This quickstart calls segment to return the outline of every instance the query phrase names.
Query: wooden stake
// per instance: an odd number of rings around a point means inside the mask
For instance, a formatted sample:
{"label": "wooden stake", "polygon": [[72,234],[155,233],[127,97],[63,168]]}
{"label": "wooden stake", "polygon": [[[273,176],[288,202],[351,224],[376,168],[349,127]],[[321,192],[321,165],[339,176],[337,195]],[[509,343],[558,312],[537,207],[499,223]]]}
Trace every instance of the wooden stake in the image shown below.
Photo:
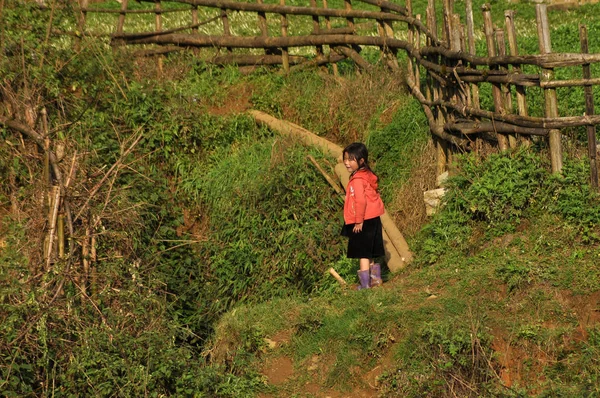
{"label": "wooden stake", "polygon": [[[485,3],[482,7],[484,22],[484,32],[485,32],[488,56],[493,57],[497,55],[496,47],[496,43],[494,39],[494,31],[491,13],[491,6]],[[506,114],[505,110],[502,92],[499,84],[492,84],[492,92],[495,111],[501,114]],[[505,152],[508,148],[508,141],[505,135],[501,134],[497,134],[498,144],[500,150]]]}
{"label": "wooden stake", "polygon": [[[506,113],[512,113],[512,102],[510,84],[501,84],[500,86],[503,97],[503,102],[505,109]],[[495,38],[497,43],[499,56],[506,56],[506,46],[504,32],[502,28],[495,28]],[[507,136],[510,149],[511,148],[516,148],[517,144],[516,137],[511,134]],[[506,66],[500,66],[499,70],[507,71]]]}
{"label": "wooden stake", "polygon": [[[513,10],[505,10],[505,25],[509,47],[510,56],[518,56],[518,49],[516,37],[516,31],[514,23],[515,13]],[[526,88],[520,85],[515,85],[517,104],[517,110],[519,115],[526,116],[528,115],[526,96]],[[520,141],[523,145],[528,146],[531,144],[529,137],[525,136],[521,136]],[[512,64],[512,72],[521,73],[520,65]]]}
{"label": "wooden stake", "polygon": [[[282,47],[282,62],[284,71],[286,74],[290,71],[288,47]],[[282,37],[288,37],[288,22],[286,14],[281,14],[281,33]],[[280,5],[285,5],[285,0],[280,0]]]}
{"label": "wooden stake", "polygon": [[[339,71],[337,63],[333,63],[332,66],[334,76],[339,76]],[[329,17],[327,15],[325,18],[326,28],[329,30],[331,30],[331,22]],[[324,9],[326,9],[328,8],[328,4],[327,0],[322,0],[322,4]]]}
{"label": "wooden stake", "polygon": [[[597,151],[596,128],[595,126],[587,126],[588,151],[590,166],[590,180],[593,188],[598,189],[599,185],[598,178]],[[595,111],[594,110],[593,89],[591,85],[587,85],[584,87],[586,108],[586,115],[593,115]],[[585,54],[589,52],[588,43],[588,35],[586,25],[580,25],[579,29],[580,33],[580,38],[581,52]],[[591,76],[590,65],[588,64],[583,65],[583,78],[588,80]]]}
{"label": "wooden stake", "polygon": [[[161,5],[161,1],[159,0],[155,0],[155,28],[157,32],[161,32],[162,30],[162,24]],[[158,77],[161,78],[163,71],[163,56],[159,55],[157,58],[157,65]]]}
{"label": "wooden stake", "polygon": [[[120,38],[123,34],[123,30],[128,4],[128,0],[122,0],[121,3],[120,14],[117,22],[117,26],[115,36]],[[122,44],[122,40],[117,40],[117,44]]]}
{"label": "wooden stake", "polygon": [[[550,36],[550,30],[547,15],[547,6],[544,4],[536,4],[536,14],[540,54],[548,54],[552,52]],[[562,155],[562,148],[560,131],[552,128],[549,132],[549,139],[550,153],[553,173],[561,173],[563,162]],[[545,108],[545,116],[549,118],[554,118],[558,117],[558,113],[556,89],[550,88],[544,88]],[[541,81],[549,81],[554,79],[554,70],[551,68],[542,68]]]}

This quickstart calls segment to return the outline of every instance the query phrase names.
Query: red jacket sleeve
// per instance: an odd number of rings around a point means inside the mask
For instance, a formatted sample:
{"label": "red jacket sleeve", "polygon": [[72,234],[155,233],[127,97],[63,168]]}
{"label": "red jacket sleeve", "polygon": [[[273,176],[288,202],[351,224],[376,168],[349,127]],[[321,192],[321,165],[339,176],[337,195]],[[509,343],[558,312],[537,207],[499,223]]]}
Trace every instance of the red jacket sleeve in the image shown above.
{"label": "red jacket sleeve", "polygon": [[367,204],[366,192],[365,187],[366,182],[361,179],[357,179],[353,181],[354,195],[354,205],[355,223],[362,223],[364,220]]}

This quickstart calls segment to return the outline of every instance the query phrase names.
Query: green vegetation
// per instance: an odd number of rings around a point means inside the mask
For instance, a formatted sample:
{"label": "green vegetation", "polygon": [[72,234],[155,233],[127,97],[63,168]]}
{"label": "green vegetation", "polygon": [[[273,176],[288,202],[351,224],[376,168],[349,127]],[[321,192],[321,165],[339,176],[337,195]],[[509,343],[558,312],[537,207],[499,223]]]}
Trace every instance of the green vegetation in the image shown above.
{"label": "green vegetation", "polygon": [[[243,111],[252,108],[295,122],[341,145],[360,139],[368,144],[389,213],[396,218],[421,204],[402,200],[398,192],[409,184],[428,147],[428,126],[418,103],[407,95],[400,80],[378,67],[370,74],[357,75],[351,63],[340,64],[341,78],[309,71],[283,76],[264,68],[244,76],[235,68],[215,68],[183,53],[164,59],[164,74],[157,80],[155,60],[131,60],[126,50],[106,51],[96,40],[82,41],[77,51],[66,39],[47,34],[49,14],[25,2],[2,9],[1,51],[3,120],[14,118],[43,132],[42,107],[47,111],[50,147],[66,151],[57,164],[64,176],[70,176],[67,192],[73,227],[66,255],[53,258],[47,269],[43,249],[49,225],[42,151],[26,136],[6,127],[0,128],[0,382],[1,396],[180,396],[184,397],[337,396],[377,392],[386,397],[454,397],[597,396],[598,392],[600,336],[597,311],[600,286],[600,197],[590,189],[584,134],[569,134],[563,175],[551,175],[541,140],[528,149],[481,159],[469,154],[456,157],[443,208],[416,234],[407,236],[417,260],[398,275],[387,274],[385,288],[356,292],[343,289],[326,272],[332,266],[349,282],[354,281],[357,264],[344,258],[345,242],[339,236],[342,202],[306,157],[310,154],[330,173],[335,162],[318,151],[259,127]],[[589,6],[568,12],[552,36],[558,50],[572,47],[574,22],[597,9]],[[76,24],[70,9],[59,8],[53,17],[57,27]],[[578,92],[561,95],[562,106],[580,112],[582,99]],[[291,367],[282,380],[269,372],[279,360]],[[532,103],[531,114],[542,114],[541,104]],[[523,43],[534,43],[534,36],[522,35]],[[517,4],[518,9],[531,10],[529,4]],[[590,21],[590,38],[597,27]]]}

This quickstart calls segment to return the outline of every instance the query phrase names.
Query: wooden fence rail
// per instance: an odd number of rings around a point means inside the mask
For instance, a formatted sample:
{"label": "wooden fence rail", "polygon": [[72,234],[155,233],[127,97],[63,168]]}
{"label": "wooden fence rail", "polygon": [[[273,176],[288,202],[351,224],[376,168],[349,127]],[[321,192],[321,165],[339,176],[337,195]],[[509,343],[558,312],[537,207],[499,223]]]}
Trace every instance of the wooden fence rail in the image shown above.
{"label": "wooden fence rail", "polygon": [[[483,144],[495,146],[502,151],[521,145],[529,145],[533,136],[547,139],[553,171],[559,173],[562,168],[561,129],[585,126],[588,139],[592,186],[598,187],[596,125],[600,124],[600,115],[594,115],[592,87],[600,84],[600,77],[591,77],[590,64],[600,63],[600,54],[589,54],[586,26],[580,28],[581,53],[552,53],[546,5],[536,5],[539,54],[518,54],[514,11],[504,11],[505,27],[493,26],[490,6],[486,4],[482,8],[487,56],[476,55],[472,0],[465,0],[465,25],[454,11],[454,3],[449,0],[442,0],[442,25],[438,26],[435,0],[429,0],[424,24],[420,15],[413,15],[411,0],[404,6],[381,0],[354,0],[367,5],[368,10],[352,8],[351,0],[344,0],[344,8],[330,8],[326,0],[308,0],[308,6],[291,6],[280,0],[278,4],[266,4],[261,0],[255,2],[242,2],[227,0],[170,0],[162,2],[182,4],[178,9],[162,8],[160,0],[141,0],[154,4],[153,9],[129,10],[126,0],[122,0],[120,11],[87,7],[87,0],[81,0],[79,29],[86,35],[94,36],[94,32],[85,32],[85,17],[91,13],[107,13],[118,14],[115,31],[110,34],[113,43],[145,46],[144,54],[160,54],[180,48],[215,48],[219,53],[210,60],[219,64],[232,63],[239,65],[282,65],[285,72],[296,68],[336,62],[351,58],[359,68],[368,69],[371,65],[359,55],[364,46],[378,47],[382,53],[382,61],[394,70],[399,70],[397,52],[401,49],[407,56],[406,82],[411,92],[422,104],[438,147],[438,171],[442,173],[453,151],[478,150]],[[564,87],[584,87],[585,114],[576,116],[559,116],[557,89]],[[155,30],[148,32],[124,33],[126,15],[156,14]],[[231,13],[255,14],[258,35],[244,36],[236,33]],[[174,12],[191,13],[189,25],[165,28],[161,15]],[[554,68],[581,67],[583,78],[556,80]],[[529,115],[528,98],[532,95],[543,95],[544,117]],[[303,35],[292,35],[290,16],[307,18],[303,25],[313,27]],[[484,83],[491,85],[492,109],[482,109],[481,87]],[[198,10],[210,10],[210,18],[199,22]],[[211,26],[213,34],[201,34],[198,29],[202,26]],[[268,22],[279,20],[280,31],[275,32]],[[527,92],[529,87],[539,87],[536,93]],[[159,45],[149,49],[147,45]]]}

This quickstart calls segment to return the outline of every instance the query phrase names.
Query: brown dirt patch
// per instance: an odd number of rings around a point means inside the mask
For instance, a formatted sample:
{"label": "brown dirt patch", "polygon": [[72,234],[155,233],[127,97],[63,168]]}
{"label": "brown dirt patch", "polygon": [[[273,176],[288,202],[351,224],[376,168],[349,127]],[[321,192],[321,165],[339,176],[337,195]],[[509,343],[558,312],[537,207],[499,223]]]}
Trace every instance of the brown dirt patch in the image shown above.
{"label": "brown dirt patch", "polygon": [[284,356],[271,358],[266,362],[262,373],[266,376],[269,383],[277,386],[282,384],[289,380],[294,374],[294,369],[293,362],[290,358]]}
{"label": "brown dirt patch", "polygon": [[208,111],[212,114],[222,116],[244,113],[252,107],[250,100],[252,96],[253,91],[251,86],[247,84],[237,85],[228,89],[226,97],[222,104],[210,107]]}

